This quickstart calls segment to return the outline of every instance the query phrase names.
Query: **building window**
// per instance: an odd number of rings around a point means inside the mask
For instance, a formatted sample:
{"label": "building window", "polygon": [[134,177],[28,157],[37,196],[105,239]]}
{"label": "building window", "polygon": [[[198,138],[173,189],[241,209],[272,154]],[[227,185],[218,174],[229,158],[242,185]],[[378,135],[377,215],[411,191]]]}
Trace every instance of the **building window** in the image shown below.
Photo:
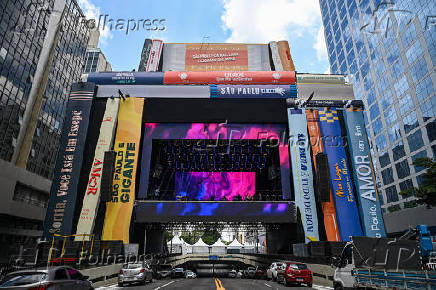
{"label": "building window", "polygon": [[404,32],[401,38],[404,48],[408,48],[411,43],[416,39],[416,30],[414,25],[413,22],[409,25],[409,26]]}
{"label": "building window", "polygon": [[377,103],[376,103],[370,108],[369,112],[370,110],[370,119],[372,120],[376,119],[379,115],[380,113],[379,108]]}
{"label": "building window", "polygon": [[377,150],[383,150],[387,145],[387,143],[386,138],[384,134],[379,135],[376,139],[376,142]]}
{"label": "building window", "polygon": [[397,123],[387,130],[388,136],[391,144],[392,143],[393,143],[400,138],[401,138],[400,125]]}
{"label": "building window", "polygon": [[418,127],[418,123],[416,111],[411,111],[407,116],[403,118],[403,122],[405,133],[407,134],[414,129]]}
{"label": "building window", "polygon": [[407,50],[406,55],[409,65],[412,65],[419,56],[422,55],[422,49],[419,40],[418,40]]}
{"label": "building window", "polygon": [[412,99],[410,95],[411,94],[404,94],[400,99],[399,103],[399,107],[401,115],[403,115],[409,111],[409,110],[413,108],[414,104]]}
{"label": "building window", "polygon": [[434,142],[432,141],[436,140],[436,121],[431,121],[433,122],[429,122],[426,126],[427,134],[430,142]]}
{"label": "building window", "polygon": [[416,86],[416,95],[419,101],[421,101],[428,97],[428,96],[434,92],[434,89],[432,81],[430,75],[429,75],[417,85]]}
{"label": "building window", "polygon": [[[409,190],[407,189],[413,188],[413,183],[411,179],[408,179],[404,181],[399,183],[400,191]],[[404,196],[404,195],[401,197],[406,198],[413,196],[413,189],[408,195]]]}
{"label": "building window", "polygon": [[383,111],[387,109],[393,102],[393,98],[391,90],[388,90],[381,94],[380,101]]}
{"label": "building window", "polygon": [[388,152],[384,151],[386,152],[381,152],[379,156],[379,160],[381,168],[385,167],[390,164],[391,164],[391,162]]}
{"label": "building window", "polygon": [[394,81],[398,79],[403,73],[404,71],[404,67],[400,58],[391,68],[391,74],[392,78]]}
{"label": "building window", "polygon": [[33,188],[18,182],[17,181],[14,191],[13,200],[33,205],[43,208],[47,208],[48,202],[49,194],[42,191],[37,190]]}
{"label": "building window", "polygon": [[404,145],[402,141],[401,141],[397,143],[392,149],[394,161],[396,161],[405,156],[405,154]]}
{"label": "building window", "polygon": [[394,84],[395,92],[396,90],[397,97],[399,97],[409,89],[409,86],[407,81],[406,76],[404,76]]}
{"label": "building window", "polygon": [[396,187],[395,186],[391,186],[387,188],[386,187],[385,193],[386,191],[387,203],[390,203],[395,202],[399,200]]}
{"label": "building window", "polygon": [[381,134],[381,131],[383,127],[381,120],[381,118],[377,118],[372,124],[372,127],[374,136],[377,136],[380,132]]}
{"label": "building window", "polygon": [[[427,157],[427,153],[426,150],[423,150],[418,153],[412,156],[414,157],[412,157],[413,163],[416,159],[420,158],[424,158]],[[424,167],[416,166],[414,164],[415,172],[417,173],[425,169]]]}
{"label": "building window", "polygon": [[387,126],[389,126],[396,121],[397,121],[397,116],[396,111],[394,106],[393,106],[385,112],[385,121]]}
{"label": "building window", "polygon": [[416,132],[407,137],[408,142],[410,150],[410,152],[413,152],[419,149],[424,145],[422,137],[421,130],[417,130]]}
{"label": "building window", "polygon": [[384,185],[387,185],[393,182],[394,182],[393,173],[392,167],[390,167],[385,169],[380,173],[382,173],[382,177]]}
{"label": "building window", "polygon": [[428,71],[427,68],[426,62],[423,56],[411,67],[410,72],[414,82],[417,82],[425,76]]}
{"label": "building window", "polygon": [[421,105],[421,109],[422,115],[424,122],[425,122],[434,117],[436,117],[436,96],[434,96],[430,99],[429,99]]}
{"label": "building window", "polygon": [[408,162],[408,160],[406,159],[400,162],[395,165],[396,166],[397,174],[399,179],[402,179],[410,175],[410,170]]}

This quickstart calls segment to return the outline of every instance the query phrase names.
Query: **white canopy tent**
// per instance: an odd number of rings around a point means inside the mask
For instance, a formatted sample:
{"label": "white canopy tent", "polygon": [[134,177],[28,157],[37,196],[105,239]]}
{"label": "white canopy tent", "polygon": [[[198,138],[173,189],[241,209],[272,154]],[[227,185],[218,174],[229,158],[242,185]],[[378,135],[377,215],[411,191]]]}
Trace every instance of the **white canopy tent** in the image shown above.
{"label": "white canopy tent", "polygon": [[244,246],[236,239],[235,239],[228,245],[227,246],[227,253],[241,253]]}
{"label": "white canopy tent", "polygon": [[218,239],[211,247],[211,253],[216,254],[224,254],[226,253],[226,249],[227,245],[224,244],[221,240],[222,239]]}
{"label": "white canopy tent", "polygon": [[192,253],[195,254],[208,254],[209,252],[209,248],[210,246],[203,241],[201,237],[196,243],[192,245]]}
{"label": "white canopy tent", "polygon": [[171,241],[167,242],[168,249],[170,253],[177,253],[186,254],[187,252],[187,245],[184,240],[177,235],[175,235],[172,239]]}

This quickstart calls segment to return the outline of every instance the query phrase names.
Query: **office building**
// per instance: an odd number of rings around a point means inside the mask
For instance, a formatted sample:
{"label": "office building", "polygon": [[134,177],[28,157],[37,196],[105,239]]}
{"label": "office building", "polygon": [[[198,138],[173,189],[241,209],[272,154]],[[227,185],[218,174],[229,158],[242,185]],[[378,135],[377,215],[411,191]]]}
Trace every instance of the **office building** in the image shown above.
{"label": "office building", "polygon": [[91,72],[97,72],[112,71],[111,64],[107,60],[105,56],[101,50],[98,46],[99,38],[100,35],[99,30],[95,29],[91,31],[87,49],[86,52],[82,73],[87,74]]}

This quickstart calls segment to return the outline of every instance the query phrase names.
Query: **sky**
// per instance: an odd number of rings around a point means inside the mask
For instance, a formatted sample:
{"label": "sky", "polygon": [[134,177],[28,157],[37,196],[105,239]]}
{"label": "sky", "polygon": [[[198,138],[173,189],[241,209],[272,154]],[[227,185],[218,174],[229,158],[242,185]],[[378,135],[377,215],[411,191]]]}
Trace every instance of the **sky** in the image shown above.
{"label": "sky", "polygon": [[[198,43],[206,42],[219,43],[267,43],[271,41],[288,40],[297,72],[320,73],[328,73],[329,67],[319,4],[319,0],[153,0],[126,0],[122,1],[104,0],[78,0],[79,4],[87,17],[100,21],[100,39],[99,46],[112,66],[114,71],[130,71],[138,68],[142,48],[145,38],[161,39],[165,42]],[[139,28],[127,33],[125,29],[109,29],[108,24],[103,28],[103,21],[104,15],[115,24],[118,19],[125,24],[131,18],[131,27],[136,23],[140,22]],[[145,19],[164,19],[161,23],[165,24],[165,30],[147,31],[142,24]]]}

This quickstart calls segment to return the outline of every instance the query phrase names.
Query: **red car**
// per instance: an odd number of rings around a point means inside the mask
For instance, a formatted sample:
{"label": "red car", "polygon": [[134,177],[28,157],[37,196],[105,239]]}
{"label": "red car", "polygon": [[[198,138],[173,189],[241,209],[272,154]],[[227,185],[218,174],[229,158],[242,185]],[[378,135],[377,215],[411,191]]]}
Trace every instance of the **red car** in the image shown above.
{"label": "red car", "polygon": [[283,282],[287,286],[291,284],[305,284],[309,287],[312,287],[312,272],[308,269],[306,264],[297,262],[286,262],[284,267],[277,272],[277,280],[279,283]]}

